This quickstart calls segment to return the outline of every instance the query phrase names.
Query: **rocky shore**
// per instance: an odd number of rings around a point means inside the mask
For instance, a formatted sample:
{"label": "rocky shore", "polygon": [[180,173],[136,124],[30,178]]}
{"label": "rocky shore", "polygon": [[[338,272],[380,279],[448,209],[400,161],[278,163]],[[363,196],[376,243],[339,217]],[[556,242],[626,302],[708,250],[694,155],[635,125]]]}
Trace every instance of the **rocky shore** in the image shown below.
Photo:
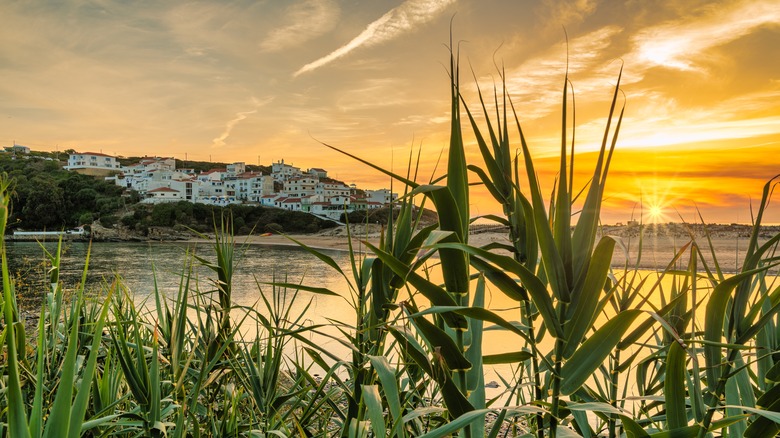
{"label": "rocky shore", "polygon": [[120,242],[124,241],[131,242],[156,241],[186,241],[198,236],[196,233],[188,231],[181,231],[177,230],[172,227],[149,227],[148,234],[144,235],[124,227],[117,226],[110,228],[103,227],[96,221],[91,226],[91,240],[103,242]]}

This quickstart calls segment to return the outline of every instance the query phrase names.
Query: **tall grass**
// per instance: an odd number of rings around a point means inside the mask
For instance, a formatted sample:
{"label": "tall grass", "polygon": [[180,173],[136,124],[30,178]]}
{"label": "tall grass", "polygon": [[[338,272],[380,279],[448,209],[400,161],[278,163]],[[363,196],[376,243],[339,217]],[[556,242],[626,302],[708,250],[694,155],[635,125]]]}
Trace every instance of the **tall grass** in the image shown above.
{"label": "tall grass", "polygon": [[[361,236],[349,236],[349,263],[343,267],[325,252],[300,244],[313,258],[345,279],[346,291],[296,283],[279,272],[274,281],[257,283],[260,299],[254,307],[237,306],[232,300],[233,273],[241,267],[229,222],[218,225],[210,254],[187,251],[173,298],[151,284],[152,306],[136,303],[120,277],[108,279],[95,291],[61,283],[61,247],[47,254],[49,284],[36,326],[24,326],[2,242],[3,314],[0,415],[0,436],[249,436],[436,437],[453,436],[636,436],[774,436],[780,429],[780,325],[780,287],[777,276],[779,234],[760,244],[761,222],[778,177],[768,182],[756,211],[752,236],[739,273],[722,272],[709,236],[688,239],[663,271],[639,272],[637,265],[612,266],[613,251],[626,249],[619,239],[599,236],[599,216],[609,168],[623,118],[618,73],[597,162],[585,187],[575,187],[573,93],[567,74],[563,79],[559,174],[551,189],[543,187],[514,105],[503,84],[488,103],[480,91],[478,106],[466,106],[461,95],[457,53],[450,61],[451,137],[445,177],[419,184],[414,155],[405,174],[397,174],[341,151],[391,177],[405,192],[378,243],[361,242]],[[484,217],[507,227],[506,242],[479,247],[468,242],[470,178],[488,191],[504,214]],[[342,296],[355,318],[314,324],[307,318],[312,302],[293,312],[294,301],[311,299],[312,293]],[[487,397],[485,379],[487,367],[500,367],[503,393]],[[0,231],[4,231],[12,187],[6,177],[0,179]],[[516,305],[501,313],[485,307],[490,291],[501,292]],[[438,223],[422,227],[417,204],[432,203],[440,215]],[[506,334],[503,352],[485,355],[482,347],[499,331]],[[483,162],[466,163],[466,138],[473,138]],[[199,279],[192,268],[196,263],[209,268],[214,280]],[[350,353],[345,357],[318,339],[331,338]]]}

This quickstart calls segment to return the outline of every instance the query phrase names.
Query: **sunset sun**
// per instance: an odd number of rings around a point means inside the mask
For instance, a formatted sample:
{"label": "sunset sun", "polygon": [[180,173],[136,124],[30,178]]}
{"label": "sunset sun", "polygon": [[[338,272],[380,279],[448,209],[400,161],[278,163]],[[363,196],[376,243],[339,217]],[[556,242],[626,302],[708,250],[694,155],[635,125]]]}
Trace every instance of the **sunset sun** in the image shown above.
{"label": "sunset sun", "polygon": [[658,205],[654,205],[650,207],[649,216],[653,223],[654,222],[659,222],[663,216],[664,214],[662,207]]}

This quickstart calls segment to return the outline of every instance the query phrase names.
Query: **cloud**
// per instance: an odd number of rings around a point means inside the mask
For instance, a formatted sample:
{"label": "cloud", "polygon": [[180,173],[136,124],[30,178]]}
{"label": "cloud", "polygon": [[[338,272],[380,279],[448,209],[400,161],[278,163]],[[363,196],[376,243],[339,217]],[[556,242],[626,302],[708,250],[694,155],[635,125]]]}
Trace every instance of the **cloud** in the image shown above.
{"label": "cloud", "polygon": [[631,61],[651,66],[660,66],[681,70],[697,70],[695,62],[707,50],[736,40],[749,34],[763,26],[780,24],[780,9],[774,0],[767,1],[744,1],[736,3],[727,2],[724,6],[709,8],[703,16],[697,19],[686,17],[645,29],[633,37],[634,50],[631,57]]}
{"label": "cloud", "polygon": [[[507,90],[515,101],[529,108],[523,114],[526,119],[542,117],[550,112],[558,109],[566,66],[566,45],[562,42],[539,56],[529,59],[507,73]],[[608,83],[614,79],[617,68],[613,65],[606,69],[594,72],[594,67],[603,62],[604,53],[610,48],[614,38],[624,30],[620,26],[606,26],[569,41],[569,52],[572,54],[568,61],[569,76],[575,77],[578,94],[595,90],[603,90]],[[488,80],[483,79],[479,85],[483,90],[490,86]]]}
{"label": "cloud", "polygon": [[212,147],[221,147],[226,145],[225,141],[230,135],[232,131],[238,123],[246,119],[250,115],[256,113],[260,107],[269,103],[274,99],[272,98],[268,98],[262,101],[258,101],[254,96],[252,99],[254,105],[254,109],[248,111],[238,112],[234,118],[227,122],[225,128],[219,137],[212,139]]}
{"label": "cloud", "polygon": [[259,44],[262,52],[276,52],[298,46],[319,36],[333,29],[337,23],[340,13],[339,5],[331,0],[306,0],[286,8],[285,25],[270,32],[266,39]]}
{"label": "cloud", "polygon": [[596,10],[596,1],[592,0],[582,0],[566,1],[562,2],[557,0],[544,0],[544,9],[549,15],[545,18],[549,21],[550,26],[559,30],[561,25],[569,25],[582,22]]}
{"label": "cloud", "polygon": [[417,27],[428,22],[445,10],[448,5],[453,4],[456,0],[408,0],[399,6],[391,10],[378,19],[368,25],[365,30],[345,45],[322,57],[304,66],[294,73],[294,77],[314,70],[340,58],[362,46],[371,46],[391,40],[405,33],[412,31]]}

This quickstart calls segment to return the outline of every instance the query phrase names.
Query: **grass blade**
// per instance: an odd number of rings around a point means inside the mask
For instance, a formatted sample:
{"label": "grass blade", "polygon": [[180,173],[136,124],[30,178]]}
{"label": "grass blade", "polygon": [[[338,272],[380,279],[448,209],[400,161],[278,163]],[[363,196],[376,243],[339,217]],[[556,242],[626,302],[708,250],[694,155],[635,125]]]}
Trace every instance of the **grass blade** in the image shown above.
{"label": "grass blade", "polygon": [[686,392],[685,390],[686,386],[685,378],[686,368],[686,352],[678,342],[673,342],[670,346],[667,357],[666,364],[666,370],[664,384],[664,395],[666,399],[666,411],[667,425],[669,429],[676,429],[686,427],[688,423],[685,398]]}
{"label": "grass blade", "polygon": [[561,369],[560,377],[562,381],[560,390],[562,394],[569,395],[577,391],[601,364],[615,347],[624,333],[640,313],[640,310],[626,310],[608,321],[583,343]]}

